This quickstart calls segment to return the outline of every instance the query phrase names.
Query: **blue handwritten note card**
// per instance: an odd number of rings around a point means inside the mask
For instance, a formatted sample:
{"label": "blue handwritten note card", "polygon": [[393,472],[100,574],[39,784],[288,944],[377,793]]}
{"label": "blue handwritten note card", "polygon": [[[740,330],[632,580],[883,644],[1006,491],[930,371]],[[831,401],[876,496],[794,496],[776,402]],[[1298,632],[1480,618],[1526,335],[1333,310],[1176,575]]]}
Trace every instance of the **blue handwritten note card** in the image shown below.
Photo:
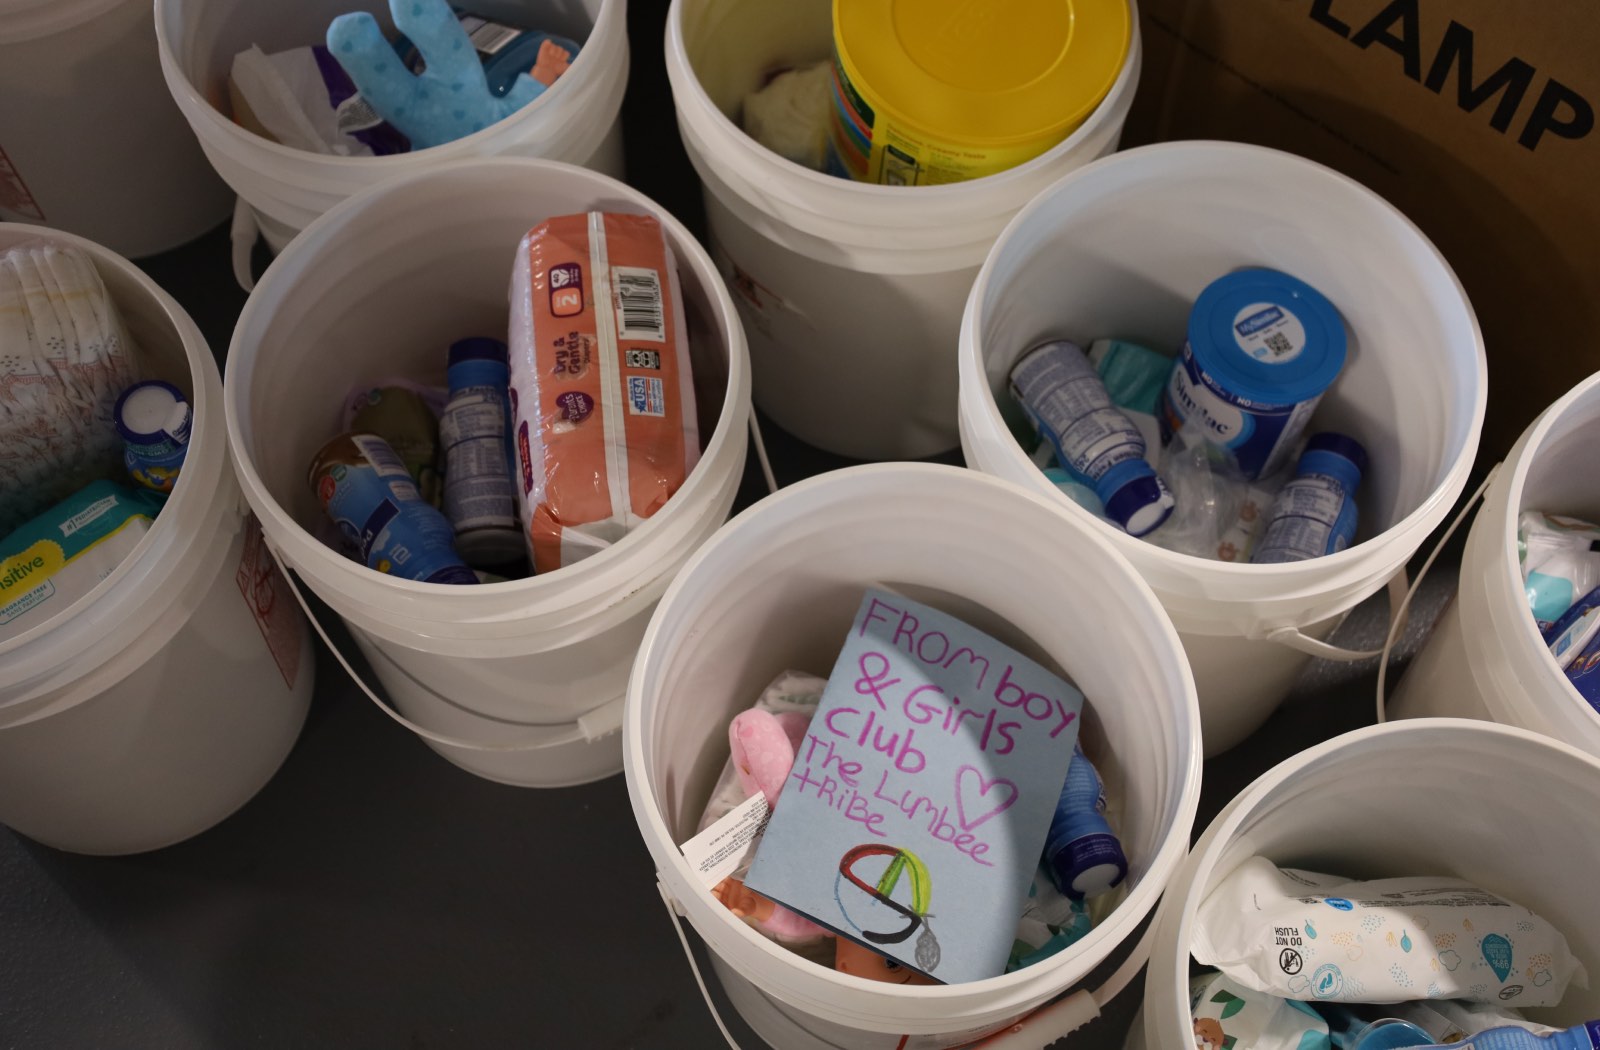
{"label": "blue handwritten note card", "polygon": [[948,984],[1002,974],[1077,738],[1083,697],[1077,690],[1030,659],[948,614],[875,588],[866,593],[748,874],[746,886],[839,933]]}

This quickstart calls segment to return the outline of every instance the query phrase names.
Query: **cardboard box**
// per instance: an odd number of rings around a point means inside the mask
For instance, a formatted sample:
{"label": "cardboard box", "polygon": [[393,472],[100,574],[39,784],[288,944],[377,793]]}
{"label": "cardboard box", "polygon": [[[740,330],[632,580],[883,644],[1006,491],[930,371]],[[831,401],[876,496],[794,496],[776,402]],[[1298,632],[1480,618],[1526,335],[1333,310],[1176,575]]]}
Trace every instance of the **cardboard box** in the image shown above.
{"label": "cardboard box", "polygon": [[1267,145],[1307,156],[1353,177],[1391,201],[1421,227],[1449,260],[1472,298],[1487,344],[1490,387],[1482,456],[1499,458],[1538,412],[1600,366],[1600,81],[1600,1],[1584,0],[1139,0],[1147,63],[1123,145],[1179,138],[1219,138]]}

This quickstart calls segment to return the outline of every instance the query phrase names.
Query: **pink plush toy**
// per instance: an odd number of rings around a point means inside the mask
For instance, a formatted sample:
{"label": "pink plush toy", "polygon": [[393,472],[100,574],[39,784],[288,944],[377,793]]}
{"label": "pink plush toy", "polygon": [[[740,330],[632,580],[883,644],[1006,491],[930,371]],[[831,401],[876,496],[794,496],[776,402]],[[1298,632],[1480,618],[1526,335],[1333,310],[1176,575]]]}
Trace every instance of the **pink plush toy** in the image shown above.
{"label": "pink plush toy", "polygon": [[[773,713],[757,707],[736,715],[729,728],[732,763],[740,784],[747,796],[759,790],[765,795],[769,806],[775,806],[794,763],[797,750],[805,735],[809,721],[808,716],[792,711]],[[734,912],[763,932],[785,944],[813,942],[833,936],[830,931],[781,906],[746,889],[740,880],[730,877],[716,887],[712,893]]]}
{"label": "pink plush toy", "polygon": [[740,713],[730,722],[729,737],[732,760],[740,783],[747,795],[759,790],[764,794],[770,807],[775,807],[779,795],[795,761],[796,754],[809,725],[809,718],[797,712],[774,713],[754,707]]}

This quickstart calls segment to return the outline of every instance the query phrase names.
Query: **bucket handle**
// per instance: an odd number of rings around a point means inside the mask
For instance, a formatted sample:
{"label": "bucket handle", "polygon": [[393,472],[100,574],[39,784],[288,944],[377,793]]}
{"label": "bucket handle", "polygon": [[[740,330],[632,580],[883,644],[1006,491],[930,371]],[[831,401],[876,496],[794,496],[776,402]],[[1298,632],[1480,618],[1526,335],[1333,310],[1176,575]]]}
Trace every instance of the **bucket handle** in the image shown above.
{"label": "bucket handle", "polygon": [[[1385,648],[1366,650],[1351,650],[1316,639],[1302,633],[1298,628],[1286,626],[1270,630],[1264,635],[1265,639],[1321,659],[1350,663],[1382,656],[1387,652]],[[1404,629],[1408,607],[1407,573],[1403,565],[1387,581],[1390,611],[1389,637]]]}
{"label": "bucket handle", "polygon": [[[1130,955],[1099,990],[1092,993],[1081,989],[1045,1005],[1004,1029],[968,1046],[968,1050],[1042,1050],[1098,1018],[1101,1010],[1128,986],[1147,963],[1152,951],[1156,925],[1152,921]],[[711,996],[697,960],[690,946],[683,923],[684,912],[658,875],[657,888],[676,931],[698,987],[715,1023],[731,1050],[741,1050]]]}
{"label": "bucket handle", "polygon": [[255,284],[252,265],[253,251],[259,235],[259,227],[253,211],[242,197],[236,197],[230,232],[232,267],[236,281],[246,293],[252,292]]}
{"label": "bucket handle", "polygon": [[488,744],[457,739],[428,729],[409,720],[382,699],[352,666],[332,640],[307,602],[298,584],[272,542],[266,539],[266,546],[300,607],[318,635],[357,687],[387,716],[416,735],[435,744],[456,749],[494,753],[528,752],[580,743],[592,743],[621,729],[625,697],[617,697],[577,718],[573,729],[554,738],[533,743]]}
{"label": "bucket handle", "polygon": [[[1438,555],[1471,511],[1480,503],[1504,463],[1496,463],[1488,472],[1481,484],[1457,514],[1445,532],[1433,547],[1414,581],[1406,592],[1401,602],[1402,608],[1407,608],[1415,593],[1431,569]],[[1377,723],[1381,724],[1387,721],[1386,702],[1386,682],[1390,655],[1399,633],[1392,622],[1382,650],[1375,691],[1375,711]]]}
{"label": "bucket handle", "polygon": [[756,412],[751,410],[748,417],[750,435],[756,451],[759,464],[769,494],[775,494],[779,488],[767,452]]}

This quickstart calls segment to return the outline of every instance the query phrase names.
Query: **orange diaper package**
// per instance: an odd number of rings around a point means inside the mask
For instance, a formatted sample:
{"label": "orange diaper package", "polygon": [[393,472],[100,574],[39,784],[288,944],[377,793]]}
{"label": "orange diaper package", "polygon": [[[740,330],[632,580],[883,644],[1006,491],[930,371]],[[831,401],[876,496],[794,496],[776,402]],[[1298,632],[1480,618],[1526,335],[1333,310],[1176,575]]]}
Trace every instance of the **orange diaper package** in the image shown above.
{"label": "orange diaper package", "polygon": [[674,258],[658,222],[650,216],[593,212],[553,218],[529,231],[519,246],[510,287],[510,391],[520,514],[535,573],[549,572],[607,548],[660,509],[683,483],[699,457],[700,446],[682,302]]}

